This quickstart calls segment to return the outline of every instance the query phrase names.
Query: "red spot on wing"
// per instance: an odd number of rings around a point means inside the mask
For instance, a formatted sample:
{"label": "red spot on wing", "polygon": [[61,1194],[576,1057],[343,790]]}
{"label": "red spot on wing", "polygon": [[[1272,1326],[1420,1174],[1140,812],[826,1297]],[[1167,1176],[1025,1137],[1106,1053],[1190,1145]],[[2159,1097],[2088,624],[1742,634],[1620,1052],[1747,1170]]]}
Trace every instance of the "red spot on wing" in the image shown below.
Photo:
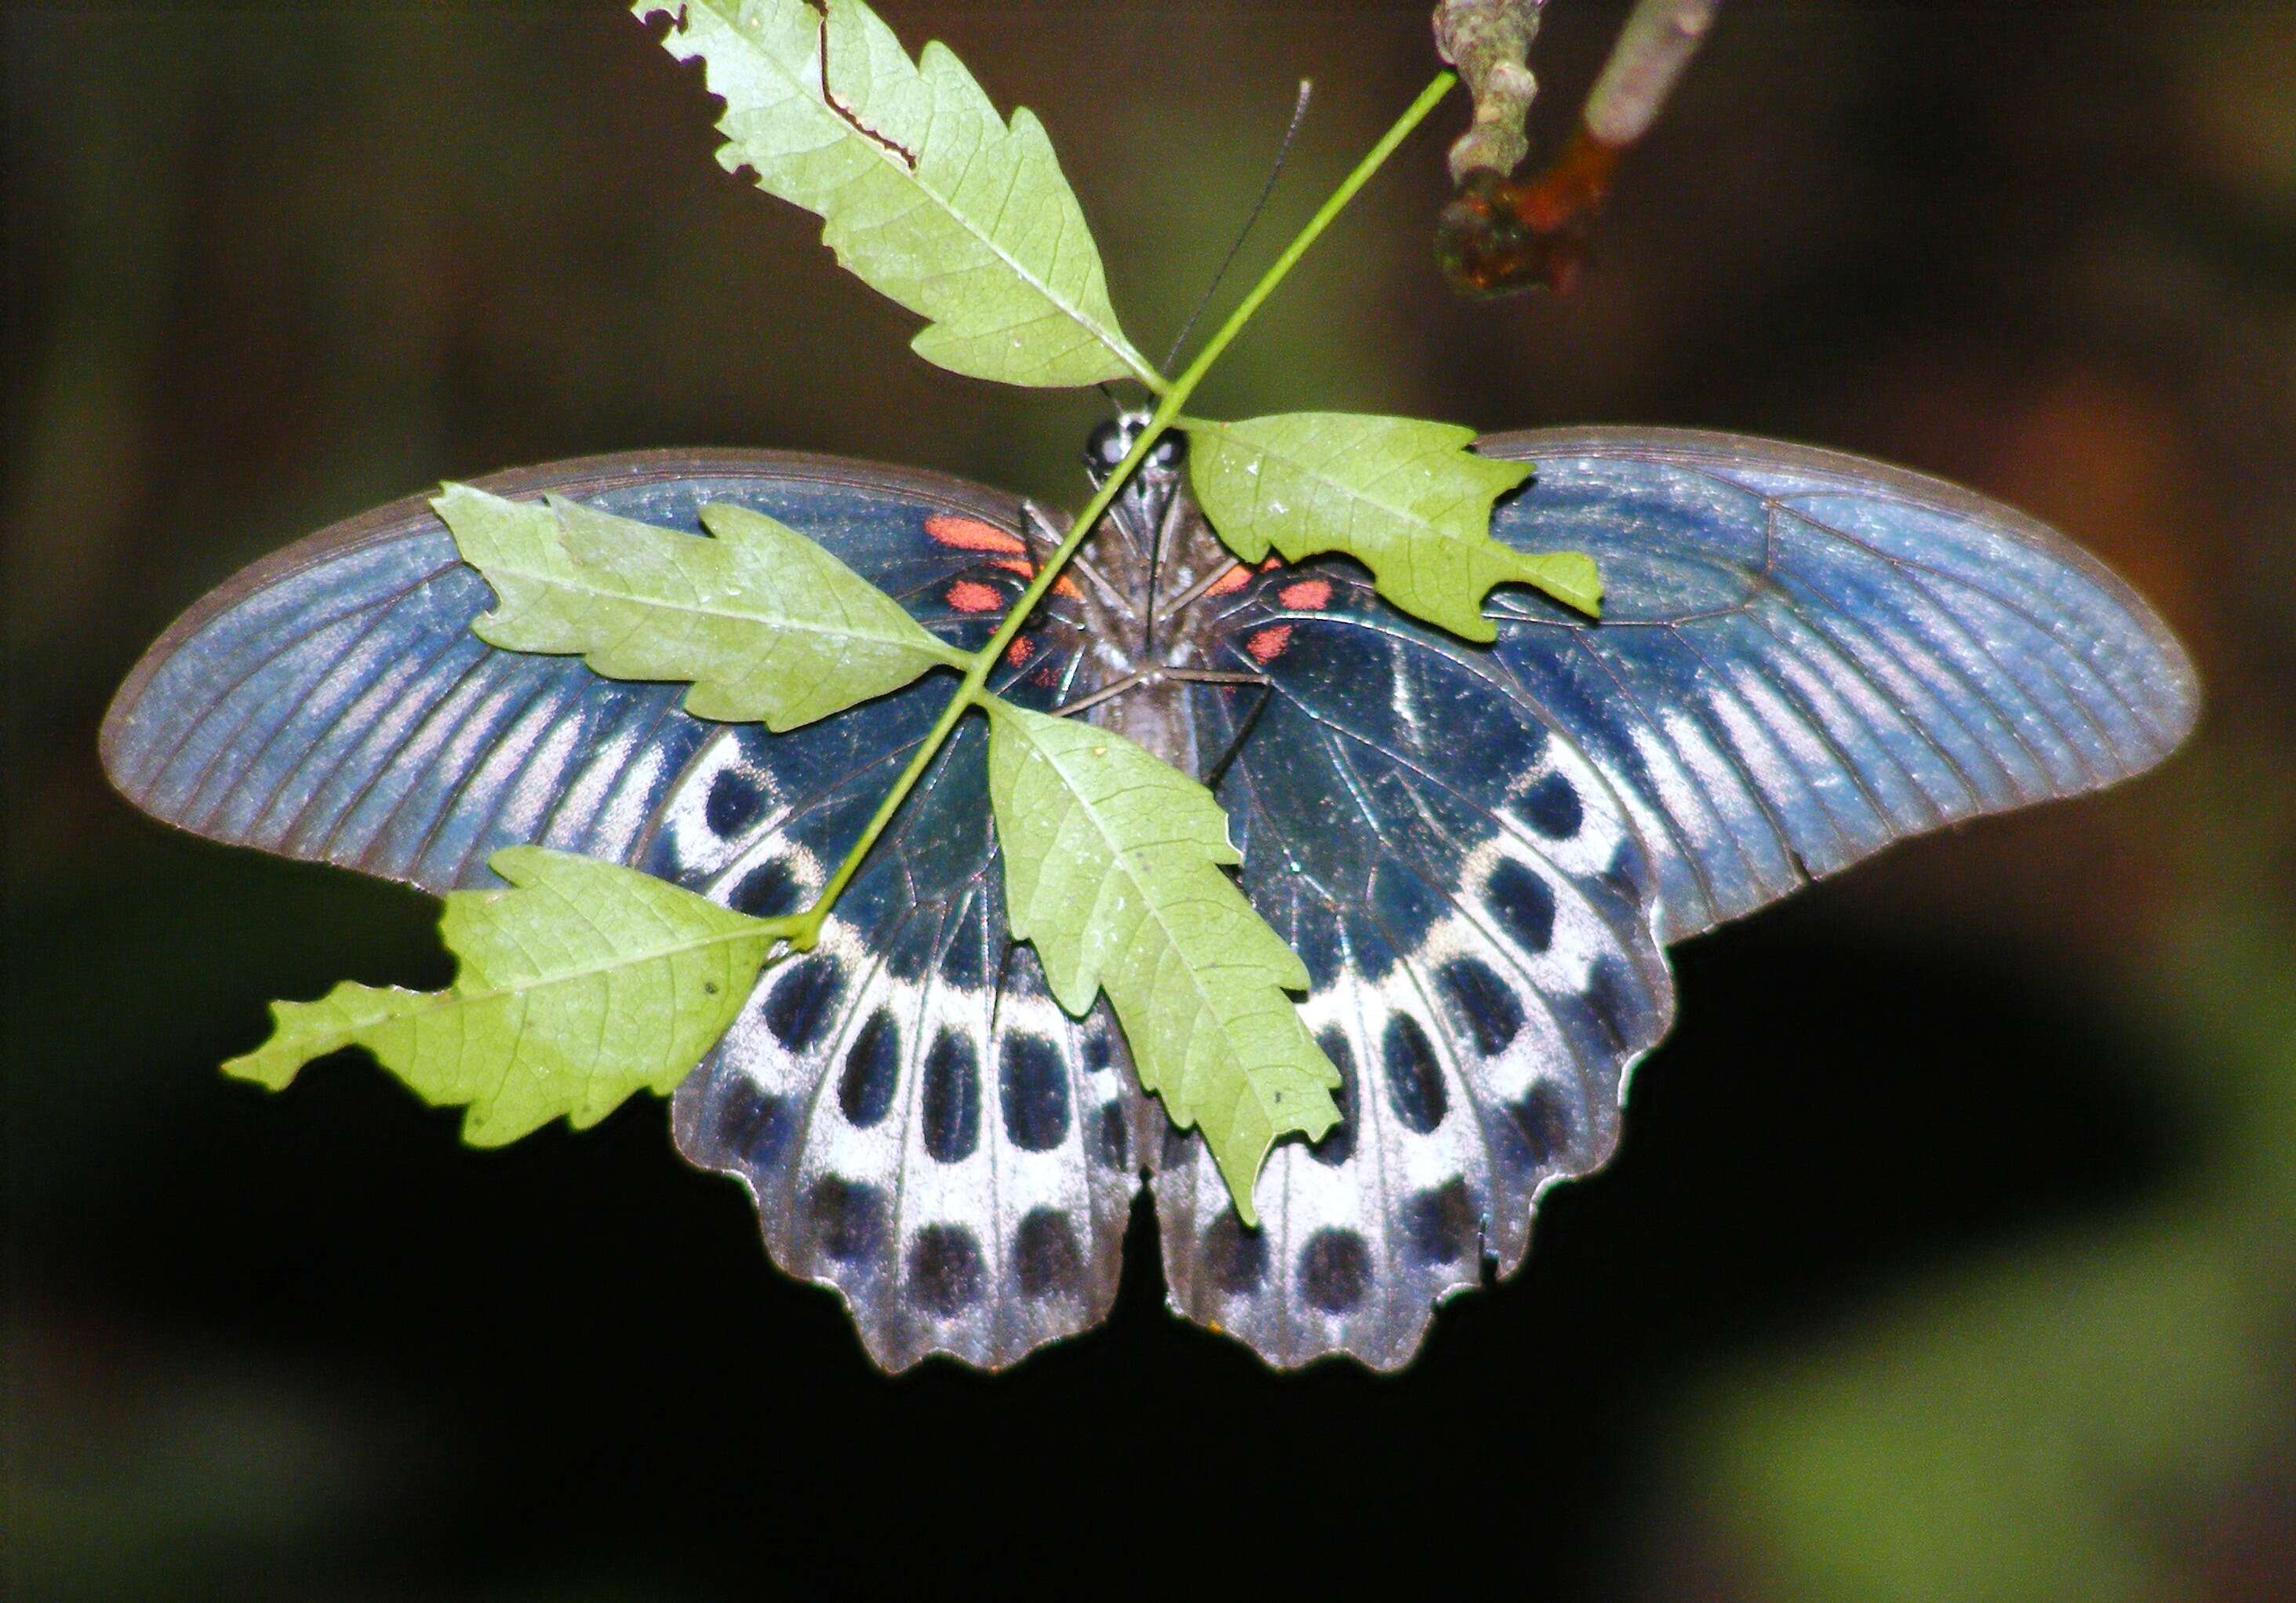
{"label": "red spot on wing", "polygon": [[1027,636],[1014,637],[1004,655],[1008,663],[1016,668],[1023,667],[1034,654],[1034,644]]}
{"label": "red spot on wing", "polygon": [[1287,647],[1292,630],[1292,625],[1283,624],[1263,629],[1250,636],[1245,643],[1248,653],[1258,662],[1265,663],[1272,661]]}
{"label": "red spot on wing", "polygon": [[929,537],[939,544],[955,548],[972,551],[1025,555],[1027,548],[1021,538],[980,520],[955,514],[935,514],[925,518],[924,528]]}
{"label": "red spot on wing", "polygon": [[1272,553],[1260,563],[1259,571],[1262,572],[1272,571],[1283,565],[1283,560],[1279,555]]}
{"label": "red spot on wing", "polygon": [[995,612],[1002,609],[1004,600],[998,591],[988,585],[972,580],[958,580],[948,587],[946,595],[947,604],[959,612],[972,613]]}
{"label": "red spot on wing", "polygon": [[1204,593],[1208,596],[1218,596],[1230,593],[1244,586],[1251,576],[1251,570],[1240,563],[1234,563],[1215,580]]}
{"label": "red spot on wing", "polygon": [[1282,588],[1278,593],[1279,599],[1283,605],[1306,610],[1317,610],[1328,605],[1333,588],[1328,580],[1317,579],[1299,581]]}
{"label": "red spot on wing", "polygon": [[989,565],[1014,573],[1025,579],[1032,579],[1036,572],[1036,565],[1025,557],[1001,557],[991,559]]}

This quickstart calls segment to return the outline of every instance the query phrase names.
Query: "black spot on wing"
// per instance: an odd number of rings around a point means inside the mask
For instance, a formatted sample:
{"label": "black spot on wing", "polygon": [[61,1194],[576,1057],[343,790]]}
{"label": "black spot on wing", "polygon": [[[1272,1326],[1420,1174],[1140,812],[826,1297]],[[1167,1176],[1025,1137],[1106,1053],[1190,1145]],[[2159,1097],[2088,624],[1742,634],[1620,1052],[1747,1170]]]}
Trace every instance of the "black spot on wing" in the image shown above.
{"label": "black spot on wing", "polygon": [[1522,949],[1534,954],[1546,952],[1552,941],[1556,910],[1554,892],[1543,878],[1513,859],[1505,859],[1495,867],[1486,884],[1486,900],[1504,929]]}
{"label": "black spot on wing", "polygon": [[1633,1032],[1633,1018],[1641,1009],[1629,994],[1625,974],[1614,958],[1606,952],[1591,961],[1584,988],[1577,994],[1558,999],[1558,1013],[1578,1023],[1579,1034],[1590,1035],[1613,1053],[1622,1052]]}
{"label": "black spot on wing", "polygon": [[922,1110],[923,1144],[929,1155],[940,1163],[955,1163],[970,1156],[978,1146],[980,1089],[976,1051],[970,1039],[945,1028],[936,1038],[925,1064]]}
{"label": "black spot on wing", "polygon": [[775,1168],[784,1155],[798,1126],[787,1100],[766,1092],[745,1078],[733,1081],[718,1106],[718,1127],[728,1147],[760,1170]]}
{"label": "black spot on wing", "polygon": [[885,1196],[878,1188],[827,1175],[817,1180],[807,1194],[806,1213],[815,1244],[821,1254],[839,1262],[855,1263],[873,1258],[882,1249],[889,1221]]}
{"label": "black spot on wing", "polygon": [[1440,1125],[1447,1113],[1447,1097],[1441,1071],[1431,1041],[1418,1021],[1406,1012],[1390,1014],[1382,1038],[1382,1059],[1390,1106],[1405,1127],[1419,1134],[1428,1134]]}
{"label": "black spot on wing", "polygon": [[1183,1129],[1166,1119],[1161,1122],[1160,1163],[1167,1169],[1179,1169],[1192,1162],[1198,1148],[1195,1131],[1192,1129]]}
{"label": "black spot on wing", "polygon": [[797,959],[769,992],[763,1014],[768,1028],[783,1045],[795,1051],[813,1042],[834,1010],[845,990],[844,966],[834,958],[818,954]]}
{"label": "black spot on wing", "polygon": [[763,863],[747,872],[726,900],[733,909],[757,917],[777,917],[798,911],[802,900],[802,890],[787,864],[776,859]]}
{"label": "black spot on wing", "polygon": [[1052,1042],[1034,1035],[1014,1033],[1004,1039],[1000,1066],[1000,1090],[1005,1131],[1016,1146],[1029,1152],[1048,1152],[1065,1140],[1071,1124],[1067,1070]]}
{"label": "black spot on wing", "polygon": [[1445,963],[1437,970],[1436,982],[1455,1023],[1470,1036],[1481,1054],[1488,1057],[1499,1054],[1515,1040],[1524,1023],[1523,1007],[1513,991],[1480,958],[1463,957]]}
{"label": "black spot on wing", "polygon": [[1352,1229],[1326,1229],[1313,1235],[1302,1248],[1300,1268],[1302,1290],[1310,1305],[1328,1314],[1343,1314],[1360,1305],[1368,1292],[1372,1272],[1369,1253],[1363,1237]]}
{"label": "black spot on wing", "polygon": [[704,806],[704,820],[711,832],[721,840],[730,840],[739,835],[756,821],[763,808],[764,795],[756,780],[730,766],[721,770],[713,777]]}
{"label": "black spot on wing", "polygon": [[906,1262],[908,1296],[919,1306],[941,1318],[950,1318],[978,1303],[981,1298],[985,1276],[981,1252],[971,1233],[959,1227],[935,1224],[921,1229],[911,1242]]}
{"label": "black spot on wing", "polygon": [[890,1009],[881,1006],[863,1026],[847,1051],[839,1082],[839,1105],[848,1122],[860,1129],[871,1129],[882,1122],[890,1110],[898,1087],[901,1045],[898,1023]]}
{"label": "black spot on wing", "polygon": [[1130,1124],[1121,1103],[1109,1103],[1102,1108],[1095,1143],[1095,1156],[1103,1168],[1120,1171],[1129,1167],[1131,1156],[1131,1139]]}
{"label": "black spot on wing", "polygon": [[1531,786],[1520,805],[1522,815],[1534,829],[1550,840],[1563,841],[1576,836],[1584,822],[1584,808],[1577,789],[1569,777],[1558,771],[1546,774]]}
{"label": "black spot on wing", "polygon": [[1033,1300],[1080,1294],[1083,1278],[1082,1254],[1073,1225],[1063,1212],[1048,1206],[1034,1209],[1022,1219],[1014,1238],[1014,1273],[1022,1295]]}
{"label": "black spot on wing", "polygon": [[1465,1256],[1476,1236],[1480,1212],[1464,1180],[1456,1178],[1439,1187],[1423,1190],[1406,1199],[1400,1214],[1406,1247],[1414,1262],[1426,1268],[1453,1262]]}
{"label": "black spot on wing", "polygon": [[1216,1287],[1232,1296],[1256,1293],[1266,1279],[1269,1252],[1264,1231],[1246,1229],[1231,1209],[1222,1212],[1204,1232],[1201,1260]]}
{"label": "black spot on wing", "polygon": [[1533,1084],[1521,1097],[1504,1106],[1504,1119],[1496,1122],[1499,1133],[1513,1149],[1507,1155],[1524,1171],[1543,1169],[1570,1147],[1574,1122],[1571,1108],[1556,1086],[1542,1080]]}

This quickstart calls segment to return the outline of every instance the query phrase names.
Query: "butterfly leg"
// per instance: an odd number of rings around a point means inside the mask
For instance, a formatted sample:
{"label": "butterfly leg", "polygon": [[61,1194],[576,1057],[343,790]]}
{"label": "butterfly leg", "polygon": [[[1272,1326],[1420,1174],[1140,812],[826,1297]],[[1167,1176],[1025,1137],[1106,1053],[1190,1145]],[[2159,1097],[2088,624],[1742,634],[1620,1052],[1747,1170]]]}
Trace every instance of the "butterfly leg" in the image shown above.
{"label": "butterfly leg", "polygon": [[1161,676],[1156,670],[1150,670],[1133,672],[1084,696],[1053,709],[1050,717],[1067,717],[1082,712],[1135,689],[1142,687]]}
{"label": "butterfly leg", "polygon": [[1166,677],[1188,682],[1251,686],[1259,692],[1222,753],[1206,768],[1201,782],[1209,789],[1214,789],[1241,751],[1272,700],[1272,682],[1259,674],[1194,670],[1168,670]]}
{"label": "butterfly leg", "polygon": [[[1032,558],[1040,566],[1052,558],[1065,535],[1047,512],[1037,503],[1022,501],[1024,536],[1029,546]],[[1084,575],[1095,588],[1103,604],[1128,620],[1136,616],[1134,605],[1080,550],[1070,557],[1070,565]]]}
{"label": "butterfly leg", "polygon": [[1159,612],[1155,621],[1160,624],[1172,619],[1244,565],[1239,562],[1232,562],[1216,567]]}

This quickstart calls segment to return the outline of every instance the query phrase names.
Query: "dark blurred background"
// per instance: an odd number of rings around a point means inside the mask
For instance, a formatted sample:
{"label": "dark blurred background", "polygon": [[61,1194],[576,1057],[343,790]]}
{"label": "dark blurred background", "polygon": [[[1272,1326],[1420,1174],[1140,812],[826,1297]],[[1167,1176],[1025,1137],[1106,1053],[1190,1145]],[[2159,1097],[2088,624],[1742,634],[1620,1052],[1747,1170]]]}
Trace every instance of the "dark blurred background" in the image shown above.
{"label": "dark blurred background", "polygon": [[[1594,420],[1733,428],[1861,450],[1963,480],[2056,522],[2142,587],[2194,648],[2211,694],[2202,736],[2166,769],[2116,793],[1930,839],[1684,950],[1681,1024],[1640,1074],[1619,1161],[1549,1199],[1524,1273],[1446,1311],[1417,1366],[1394,1380],[1334,1365],[1289,1378],[1164,1313],[1144,1216],[1113,1324],[992,1380],[936,1363],[892,1381],[871,1369],[832,1299],[771,1270],[740,1191],[675,1159],[656,1104],[483,1155],[368,1066],[334,1063],[275,1098],[215,1074],[262,1034],[266,998],[314,995],[336,978],[439,983],[432,904],[407,892],[190,841],[137,817],[102,781],[94,734],[110,691],[169,618],[243,563],[311,529],[439,480],[578,453],[697,443],[795,447],[926,464],[1075,505],[1095,397],[1006,393],[912,359],[907,317],[832,269],[813,221],[721,173],[699,82],[611,4],[20,7],[6,16],[7,1056],[7,1514],[13,1595],[29,1599],[701,1599],[1000,1582],[1051,1588],[1488,1587],[1549,1599],[2296,1599],[2296,9],[2225,4],[1795,4],[1740,0],[1617,190],[1588,283],[1572,300],[1458,304],[1430,266],[1449,105],[1290,282],[1203,398],[1207,410],[1377,408],[1503,427]],[[1128,325],[1159,350],[1226,250],[1306,75],[1316,108],[1246,267],[1261,264],[1432,70],[1424,4],[884,4],[906,41],[948,40],[1001,103],[1039,111],[1094,222]],[[1538,53],[1546,147],[1565,130],[1624,8],[1555,0]]]}

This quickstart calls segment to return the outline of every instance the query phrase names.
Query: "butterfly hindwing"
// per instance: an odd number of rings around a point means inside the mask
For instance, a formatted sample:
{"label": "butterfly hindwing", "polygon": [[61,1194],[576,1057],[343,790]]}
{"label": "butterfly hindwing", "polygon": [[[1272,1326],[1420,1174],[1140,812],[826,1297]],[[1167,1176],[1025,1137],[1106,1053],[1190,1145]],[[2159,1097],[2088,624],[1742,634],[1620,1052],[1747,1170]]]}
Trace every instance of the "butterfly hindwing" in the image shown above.
{"label": "butterfly hindwing", "polygon": [[[1098,1323],[1113,1300],[1131,1196],[1139,1100],[1106,1007],[1072,1021],[1052,999],[1033,951],[1010,941],[987,800],[983,730],[969,724],[954,736],[838,904],[816,950],[770,966],[749,1007],[674,1099],[676,1140],[694,1163],[739,1176],[756,1196],[769,1251],[785,1271],[835,1287],[849,1304],[872,1356],[896,1370],[934,1351],[999,1368],[1048,1340]],[[846,778],[769,804],[735,827],[688,883],[718,900],[782,912],[809,900],[924,729],[924,718],[896,730],[878,725],[840,762],[808,765],[808,776],[842,766]],[[792,737],[728,732],[719,773],[749,771],[745,753]],[[697,776],[694,831],[712,829],[706,798],[724,782]]]}
{"label": "butterfly hindwing", "polygon": [[1312,978],[1302,1015],[1342,1075],[1342,1124],[1316,1145],[1279,1145],[1259,1181],[1259,1233],[1239,1231],[1210,1162],[1186,1142],[1165,1142],[1154,1181],[1173,1303],[1190,1317],[1235,1333],[1282,1368],[1343,1351],[1377,1368],[1398,1368],[1414,1353],[1437,1302],[1481,1280],[1486,1257],[1511,1270],[1523,1254],[1533,1197],[1547,1180],[1597,1166],[1614,1145],[1622,1078],[1670,1021],[1671,983],[1651,925],[1655,886],[1636,832],[1603,778],[1480,650],[1401,619],[1361,580],[1333,565],[1267,574],[1237,596],[1224,623],[1232,662],[1264,672],[1267,686],[1199,691],[1204,745],[1222,750],[1248,715],[1250,732],[1220,783],[1252,903],[1303,956]]}

